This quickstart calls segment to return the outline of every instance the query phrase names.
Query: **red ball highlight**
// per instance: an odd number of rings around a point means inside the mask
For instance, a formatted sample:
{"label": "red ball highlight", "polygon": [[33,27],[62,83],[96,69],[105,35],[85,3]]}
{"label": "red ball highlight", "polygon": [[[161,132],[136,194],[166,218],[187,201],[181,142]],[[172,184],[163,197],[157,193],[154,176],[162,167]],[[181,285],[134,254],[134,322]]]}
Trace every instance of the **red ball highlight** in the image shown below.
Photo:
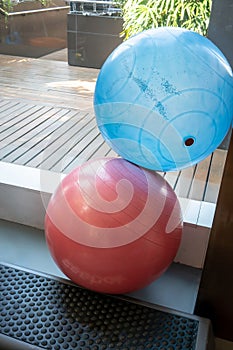
{"label": "red ball highlight", "polygon": [[103,158],[85,163],[74,170],[64,178],[51,198],[47,209],[45,221],[45,230],[47,242],[51,253],[55,261],[60,268],[72,281],[86,288],[100,292],[111,293],[127,293],[144,287],[159,277],[171,264],[179,248],[183,227],[180,205],[175,193],[165,179],[155,172],[143,169],[121,158]]}

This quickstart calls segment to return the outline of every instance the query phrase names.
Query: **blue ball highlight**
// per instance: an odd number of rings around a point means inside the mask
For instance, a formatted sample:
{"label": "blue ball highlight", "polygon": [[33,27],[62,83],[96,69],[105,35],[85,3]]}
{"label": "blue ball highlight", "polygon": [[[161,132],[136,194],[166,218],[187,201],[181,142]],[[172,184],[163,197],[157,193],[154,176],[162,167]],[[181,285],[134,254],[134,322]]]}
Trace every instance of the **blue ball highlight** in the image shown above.
{"label": "blue ball highlight", "polygon": [[106,141],[115,152],[125,159],[145,168],[160,171],[173,171],[191,166],[201,161],[216,149],[223,140],[232,124],[233,110],[233,79],[231,67],[221,51],[208,39],[194,32],[179,28],[165,27],[146,31],[133,37],[118,46],[108,58],[102,67],[97,80],[94,97],[94,105],[97,123],[101,133]]}

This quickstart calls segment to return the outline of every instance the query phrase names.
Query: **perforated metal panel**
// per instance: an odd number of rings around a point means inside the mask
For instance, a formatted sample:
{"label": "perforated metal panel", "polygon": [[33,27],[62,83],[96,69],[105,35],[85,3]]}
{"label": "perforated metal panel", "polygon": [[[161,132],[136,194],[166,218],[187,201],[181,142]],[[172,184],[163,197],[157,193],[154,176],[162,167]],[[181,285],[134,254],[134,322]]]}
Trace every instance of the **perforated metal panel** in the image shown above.
{"label": "perforated metal panel", "polygon": [[[0,264],[0,333],[8,339],[14,339],[14,344],[12,348],[16,349],[15,340],[41,348],[58,350],[63,349],[103,350],[108,349],[136,350],[145,349],[174,350],[183,350],[206,349],[202,343],[207,343],[209,329],[205,321],[205,332],[200,332],[200,326],[203,326],[201,319],[193,317],[156,309],[150,305],[145,305],[117,297],[100,294],[83,289],[67,281],[21,269],[8,265]],[[200,333],[202,338],[200,348]]]}

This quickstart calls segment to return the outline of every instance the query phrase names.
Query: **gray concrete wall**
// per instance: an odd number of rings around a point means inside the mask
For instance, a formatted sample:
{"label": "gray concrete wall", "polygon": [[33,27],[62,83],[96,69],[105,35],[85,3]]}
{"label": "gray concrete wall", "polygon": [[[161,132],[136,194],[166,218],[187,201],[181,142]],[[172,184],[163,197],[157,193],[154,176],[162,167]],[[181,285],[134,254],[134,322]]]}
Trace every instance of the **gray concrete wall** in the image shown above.
{"label": "gray concrete wall", "polygon": [[233,68],[233,0],[213,0],[212,9],[209,27],[208,33],[208,37],[215,43],[224,54]]}

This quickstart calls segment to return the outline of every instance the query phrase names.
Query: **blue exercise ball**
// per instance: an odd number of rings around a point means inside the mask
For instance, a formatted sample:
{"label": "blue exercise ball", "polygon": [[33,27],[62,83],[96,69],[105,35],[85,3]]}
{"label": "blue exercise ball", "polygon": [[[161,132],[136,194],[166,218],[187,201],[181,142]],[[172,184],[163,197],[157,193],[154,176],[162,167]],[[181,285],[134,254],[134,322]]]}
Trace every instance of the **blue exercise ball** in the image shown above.
{"label": "blue exercise ball", "polygon": [[98,76],[94,96],[94,107],[98,126],[105,140],[115,152],[127,160],[146,168],[159,171],[172,171],[194,165],[206,157],[218,147],[226,135],[232,123],[233,111],[233,79],[231,67],[222,53],[210,40],[194,32],[181,28],[163,27],[145,31],[129,39],[117,47],[107,59],[103,65]]}

